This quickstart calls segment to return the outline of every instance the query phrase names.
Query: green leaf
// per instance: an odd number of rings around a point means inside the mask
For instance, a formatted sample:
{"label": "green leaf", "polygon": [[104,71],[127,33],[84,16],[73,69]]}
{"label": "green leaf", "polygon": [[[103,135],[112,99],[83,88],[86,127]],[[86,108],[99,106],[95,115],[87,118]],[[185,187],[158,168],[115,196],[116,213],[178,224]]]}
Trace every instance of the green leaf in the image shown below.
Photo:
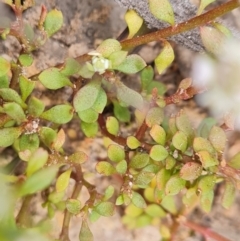
{"label": "green leaf", "polygon": [[121,160],[123,161],[118,162],[116,166],[116,171],[120,174],[125,174],[127,170],[127,164],[126,160]]}
{"label": "green leaf", "polygon": [[204,151],[200,151],[196,153],[198,155],[204,169],[205,168],[206,168],[218,165],[219,163],[220,162],[209,153],[210,152]]}
{"label": "green leaf", "polygon": [[102,113],[107,103],[107,96],[105,92],[102,88],[100,88],[98,96],[92,107],[92,110],[93,108],[96,112],[101,113]]}
{"label": "green leaf", "polygon": [[177,175],[173,176],[167,181],[165,189],[165,193],[168,195],[175,195],[177,194],[185,187],[186,181],[181,178]]}
{"label": "green leaf", "polygon": [[137,138],[133,136],[129,136],[128,138],[127,136],[127,146],[131,149],[136,149],[141,146],[141,142],[139,142]]}
{"label": "green leaf", "polygon": [[20,64],[25,67],[30,66],[33,62],[33,57],[31,55],[27,54],[21,54],[18,59],[19,59]]}
{"label": "green leaf", "polygon": [[156,142],[161,145],[165,145],[166,139],[166,133],[164,129],[159,125],[153,125],[150,131],[150,135],[153,139]]}
{"label": "green leaf", "polygon": [[124,160],[125,158],[125,153],[122,147],[118,145],[114,144],[110,144],[112,145],[109,145],[107,152],[107,154],[110,160],[114,162],[118,162]]}
{"label": "green leaf", "polygon": [[83,219],[80,231],[79,237],[79,241],[94,241],[94,238],[92,233],[90,229],[89,228],[87,221],[84,219]]}
{"label": "green leaf", "polygon": [[152,180],[155,175],[154,173],[150,172],[143,171],[141,172],[137,175],[135,179],[134,184],[140,186],[144,186],[144,187],[148,185]]}
{"label": "green leaf", "polygon": [[161,204],[162,207],[166,210],[173,214],[177,214],[178,212],[174,198],[175,197],[168,195],[170,196],[165,196],[162,201]]}
{"label": "green leaf", "polygon": [[159,205],[155,204],[151,204],[149,205],[148,205],[146,209],[144,211],[150,216],[154,218],[162,218],[166,216],[166,213]]}
{"label": "green leaf", "polygon": [[56,139],[54,141],[52,145],[52,148],[56,151],[60,151],[65,141],[66,137],[65,133],[63,129],[60,129],[57,134]]}
{"label": "green leaf", "polygon": [[235,169],[240,169],[240,152],[236,154],[235,154],[227,164],[231,167]]}
{"label": "green leaf", "polygon": [[163,168],[157,173],[156,177],[156,181],[157,187],[159,190],[164,190],[167,182],[170,178],[171,177],[171,173],[170,171]]}
{"label": "green leaf", "polygon": [[166,169],[168,170],[172,169],[175,165],[176,164],[176,160],[170,155],[166,158],[165,163],[166,161]]}
{"label": "green leaf", "polygon": [[115,51],[117,52],[113,52],[108,58],[110,60],[111,64],[111,68],[114,69],[118,67],[126,58],[128,53],[127,51]]}
{"label": "green leaf", "polygon": [[[165,94],[167,90],[166,85],[158,81],[152,81],[149,85],[147,89],[147,94],[151,95],[154,88],[158,89],[157,90],[158,95],[163,95]],[[165,102],[163,98],[159,96],[156,102],[156,104],[160,107],[165,107]]]}
{"label": "green leaf", "polygon": [[39,148],[32,154],[28,162],[27,168],[26,171],[27,176],[29,177],[42,168],[46,163],[48,159],[48,152],[42,148]]}
{"label": "green leaf", "polygon": [[135,218],[140,216],[143,212],[143,209],[141,208],[139,208],[132,204],[131,204],[125,209],[125,213],[127,216]]}
{"label": "green leaf", "polygon": [[121,45],[117,40],[113,39],[108,39],[104,40],[97,48],[96,51],[100,53],[104,58],[107,58],[113,53],[121,50]]}
{"label": "green leaf", "polygon": [[162,123],[164,116],[163,109],[159,107],[154,107],[150,109],[147,114],[146,119],[147,120],[145,120],[148,127],[152,127],[154,125],[160,125]]}
{"label": "green leaf", "polygon": [[195,152],[204,151],[206,151],[213,155],[215,155],[216,152],[213,147],[211,143],[206,139],[201,137],[198,137],[194,138],[193,144],[193,148]]}
{"label": "green leaf", "polygon": [[96,168],[97,172],[100,174],[107,176],[109,176],[116,172],[115,169],[111,163],[105,161],[101,161],[97,163]]}
{"label": "green leaf", "polygon": [[124,198],[122,194],[118,196],[116,200],[116,203],[115,203],[118,207],[118,205],[122,205],[124,202]]}
{"label": "green leaf", "polygon": [[118,121],[115,117],[111,116],[109,116],[108,118],[107,116],[106,124],[106,128],[109,133],[115,136],[117,136],[119,131],[119,125]]}
{"label": "green leaf", "polygon": [[3,100],[11,102],[15,102],[20,105],[24,110],[27,106],[19,95],[15,90],[8,88],[1,88],[0,91],[0,95],[3,99]]}
{"label": "green leaf", "polygon": [[155,64],[157,69],[158,73],[161,74],[170,66],[173,61],[175,57],[173,49],[171,45],[168,41],[163,41],[163,48],[160,54],[158,55],[154,61]]}
{"label": "green leaf", "polygon": [[35,82],[32,81],[21,75],[19,78],[19,85],[21,93],[22,100],[25,101],[32,92],[35,86]]}
{"label": "green leaf", "polygon": [[155,17],[160,20],[168,23],[172,25],[174,25],[175,22],[174,17],[174,13],[170,2],[168,1],[170,0],[149,0],[149,9],[150,11],[154,16]]}
{"label": "green leaf", "polygon": [[227,138],[225,133],[222,128],[215,126],[213,126],[209,134],[209,139],[215,150],[216,150],[221,153],[224,151],[226,144]]}
{"label": "green leaf", "polygon": [[152,81],[154,76],[154,71],[152,67],[152,65],[151,67],[150,65],[146,67],[142,70],[141,75],[141,82],[142,88],[143,90],[147,90],[149,85]]}
{"label": "green leaf", "polygon": [[77,112],[86,110],[92,107],[96,101],[99,95],[101,86],[101,79],[97,76],[95,76],[94,81],[89,82],[89,83],[80,89],[74,97],[73,104],[74,107],[76,111]]}
{"label": "green leaf", "polygon": [[132,55],[128,55],[124,61],[119,65],[115,69],[120,71],[126,74],[135,74],[143,69],[146,65],[145,61],[138,55],[136,54],[130,54]]}
{"label": "green leaf", "polygon": [[48,200],[52,203],[56,204],[62,201],[65,195],[65,194],[64,190],[63,192],[51,192],[48,197]]}
{"label": "green leaf", "polygon": [[86,136],[91,138],[96,136],[96,135],[98,132],[98,124],[97,122],[91,123],[86,123],[82,121],[81,122],[81,128],[83,132]]}
{"label": "green leaf", "polygon": [[19,127],[10,127],[8,128],[0,129],[0,147],[7,147],[12,145],[17,138],[21,135],[22,131],[23,130]]}
{"label": "green leaf", "polygon": [[160,145],[155,145],[151,148],[150,153],[150,157],[155,161],[161,161],[165,160],[168,156],[169,154],[165,147],[164,147]]}
{"label": "green leaf", "polygon": [[81,66],[80,65],[74,58],[67,58],[64,64],[64,66],[61,70],[60,72],[65,75],[68,76],[70,76],[78,73],[80,69]]}
{"label": "green leaf", "polygon": [[117,101],[115,101],[113,102],[114,108],[114,114],[117,119],[122,122],[130,122],[131,115],[129,109],[126,107],[121,106]]}
{"label": "green leaf", "polygon": [[114,211],[115,207],[113,203],[109,202],[102,202],[100,203],[96,206],[95,206],[93,210],[100,214],[102,216],[108,217],[113,215],[114,213]]}
{"label": "green leaf", "polygon": [[216,181],[216,176],[214,175],[207,175],[209,176],[205,176],[201,178],[198,184],[198,190],[201,191],[201,195],[203,195],[213,191]]}
{"label": "green leaf", "polygon": [[213,54],[217,54],[222,47],[226,40],[226,36],[220,31],[217,29],[213,27],[206,26],[202,26],[200,29],[200,34],[203,44],[207,51]]}
{"label": "green leaf", "polygon": [[78,115],[81,120],[87,123],[93,123],[97,121],[99,115],[96,111],[91,108],[86,110],[80,111],[79,110]]}
{"label": "green leaf", "polygon": [[123,82],[118,81],[117,83],[116,81],[117,93],[117,97],[119,100],[127,105],[132,106],[137,109],[141,109],[143,106],[143,99],[141,95],[137,92],[129,88],[122,83]]}
{"label": "green leaf", "polygon": [[81,202],[79,200],[75,199],[68,199],[66,202],[66,208],[71,214],[76,215],[80,213],[81,207]]}
{"label": "green leaf", "polygon": [[17,121],[18,124],[20,124],[25,121],[26,121],[26,116],[22,108],[19,104],[12,102],[8,103],[7,103],[3,105],[3,108],[6,114],[12,118],[13,120]]}
{"label": "green leaf", "polygon": [[105,191],[103,200],[105,201],[108,200],[113,196],[114,192],[114,188],[111,184],[110,187],[109,185]]}
{"label": "green leaf", "polygon": [[0,88],[8,88],[9,87],[9,83],[10,81],[8,75],[6,74],[7,75],[0,76]]}
{"label": "green leaf", "polygon": [[223,24],[216,22],[212,23],[212,24],[215,28],[221,32],[227,37],[233,37],[233,35],[230,29],[223,25]]}
{"label": "green leaf", "polygon": [[36,151],[38,149],[39,145],[39,138],[37,133],[33,133],[35,134],[26,134],[22,135],[19,139],[19,145],[20,151],[30,150],[32,152]]}
{"label": "green leaf", "polygon": [[95,222],[102,216],[96,212],[93,210],[92,210],[89,216],[90,221],[93,222]]}
{"label": "green leaf", "polygon": [[233,183],[229,181],[228,180],[225,184],[224,195],[223,193],[222,201],[221,203],[224,208],[229,209],[233,203],[235,198],[236,190],[236,189]]}
{"label": "green leaf", "polygon": [[205,194],[201,195],[200,200],[200,205],[204,212],[205,211],[207,213],[209,213],[211,210],[213,202],[214,197],[214,193],[215,192],[211,191]]}
{"label": "green leaf", "polygon": [[70,105],[57,105],[46,111],[42,113],[40,117],[46,120],[53,122],[57,124],[63,124],[67,123],[72,119],[73,115],[73,107]]}
{"label": "green leaf", "polygon": [[31,98],[29,100],[28,105],[28,109],[29,115],[31,115],[35,117],[39,117],[43,112],[45,108],[45,106],[43,102],[37,98],[33,96],[31,96]]}
{"label": "green leaf", "polygon": [[0,57],[0,77],[1,77],[5,75],[10,71],[10,67],[11,67],[10,63],[2,57]]}
{"label": "green leaf", "polygon": [[72,86],[72,84],[70,80],[56,68],[50,68],[45,70],[39,75],[39,79],[40,81],[46,88],[55,90],[58,89],[59,89],[65,86]]}
{"label": "green leaf", "polygon": [[48,12],[45,20],[43,24],[44,28],[44,29],[47,33],[48,37],[52,36],[55,33],[62,27],[63,23],[63,17],[62,12],[55,9],[54,9],[49,12]]}
{"label": "green leaf", "polygon": [[70,169],[64,172],[57,178],[56,185],[56,191],[59,192],[65,191],[69,184],[70,178],[70,177],[72,170]]}
{"label": "green leaf", "polygon": [[129,34],[128,38],[132,38],[139,30],[141,27],[143,23],[143,19],[139,16],[137,12],[132,9],[131,9],[126,12],[124,17],[127,24],[129,30]]}
{"label": "green leaf", "polygon": [[50,166],[38,171],[29,177],[21,186],[19,190],[20,197],[21,196],[23,196],[36,193],[36,192],[41,191],[48,187],[52,182],[55,178],[58,171],[58,167],[56,166]]}
{"label": "green leaf", "polygon": [[188,162],[181,168],[180,173],[180,177],[185,180],[194,180],[196,179],[201,175],[202,171],[202,166],[200,164],[193,162]]}
{"label": "green leaf", "polygon": [[197,13],[197,15],[198,15],[202,14],[203,10],[210,4],[216,0],[201,0]]}
{"label": "green leaf", "polygon": [[141,208],[146,208],[147,206],[147,205],[143,197],[138,193],[134,191],[132,193],[132,202],[136,207]]}
{"label": "green leaf", "polygon": [[200,136],[204,138],[208,138],[211,128],[216,124],[216,119],[210,117],[203,119],[203,120],[200,124],[197,130],[198,137],[199,136]]}
{"label": "green leaf", "polygon": [[53,129],[46,127],[42,127],[39,132],[40,138],[45,145],[49,148],[51,148],[52,145],[57,136],[56,130],[55,132]]}
{"label": "green leaf", "polygon": [[85,163],[88,159],[88,156],[84,153],[85,152],[79,151],[74,153],[68,157],[68,162],[76,163],[77,164],[81,164]]}
{"label": "green leaf", "polygon": [[185,152],[187,148],[188,144],[188,140],[187,136],[184,132],[180,131],[178,131],[178,133],[177,131],[173,137],[172,142],[172,143],[175,148],[183,152]]}
{"label": "green leaf", "polygon": [[130,167],[140,169],[146,166],[149,162],[149,155],[145,153],[139,153],[135,155],[131,160],[129,164]]}
{"label": "green leaf", "polygon": [[194,134],[194,133],[191,123],[188,118],[188,117],[184,111],[182,110],[181,110],[176,117],[176,125],[178,130],[183,132],[184,133],[191,139]]}

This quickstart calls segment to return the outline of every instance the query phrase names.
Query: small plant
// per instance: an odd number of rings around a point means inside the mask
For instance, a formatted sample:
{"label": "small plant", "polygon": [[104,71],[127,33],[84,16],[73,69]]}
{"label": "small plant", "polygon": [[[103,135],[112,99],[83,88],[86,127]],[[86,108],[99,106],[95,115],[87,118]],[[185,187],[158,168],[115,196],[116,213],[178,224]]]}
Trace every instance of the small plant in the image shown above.
{"label": "small plant", "polygon": [[[165,97],[166,88],[163,84],[155,80],[153,67],[147,66],[143,58],[130,52],[133,48],[151,41],[160,41],[163,47],[155,61],[156,70],[161,75],[174,59],[174,51],[166,38],[199,27],[203,44],[211,56],[215,58],[229,36],[229,30],[214,19],[240,6],[239,0],[231,0],[207,12],[201,13],[211,1],[202,1],[197,16],[183,23],[176,24],[171,5],[167,0],[149,0],[150,10],[155,17],[168,23],[169,27],[147,34],[137,36],[143,21],[132,9],[125,14],[129,30],[129,38],[120,42],[114,39],[104,40],[94,51],[75,58],[67,58],[63,64],[51,67],[33,76],[25,76],[24,69],[33,63],[33,51],[44,45],[45,41],[61,28],[63,21],[62,12],[56,9],[48,11],[43,5],[37,26],[31,26],[23,21],[22,12],[33,5],[32,0],[17,1],[2,0],[15,11],[16,20],[0,29],[1,37],[5,39],[10,35],[16,37],[22,47],[17,59],[9,61],[0,56],[0,145],[3,153],[9,146],[14,154],[7,164],[1,162],[0,185],[1,194],[0,201],[0,240],[54,240],[69,241],[69,226],[72,215],[81,215],[82,221],[79,236],[79,241],[93,241],[93,236],[88,225],[89,221],[94,222],[102,216],[112,216],[117,205],[126,207],[122,222],[130,228],[140,227],[152,224],[159,226],[163,240],[173,240],[180,225],[184,225],[206,237],[221,241],[227,239],[208,229],[187,219],[189,213],[198,205],[207,213],[211,211],[215,187],[221,182],[225,187],[222,199],[222,207],[229,208],[233,202],[235,193],[240,185],[240,152],[229,160],[225,160],[224,155],[227,140],[225,131],[232,127],[226,122],[219,127],[212,118],[205,119],[197,129],[193,129],[186,113],[182,109],[176,116],[167,116],[164,112],[165,106],[189,99],[205,90],[192,85],[192,80],[188,78],[182,80],[175,94]],[[63,147],[66,135],[61,125],[69,123],[74,119],[78,119],[82,132],[88,137],[94,138],[100,130],[104,139],[108,158],[97,163],[96,172],[106,176],[117,175],[122,184],[120,190],[116,190],[111,184],[103,193],[98,193],[94,185],[89,182],[85,176],[82,167],[89,157],[83,152],[67,153]],[[63,103],[53,106],[45,106],[44,102],[33,93],[39,84],[53,91],[63,88],[72,89],[71,98],[68,103]],[[33,223],[29,209],[32,198],[38,193],[42,194],[42,206],[47,209],[49,215],[37,223]],[[48,220],[54,216],[57,210],[65,213],[60,237],[48,237]],[[128,75],[140,73],[141,90],[138,92],[126,86],[121,80],[119,73]],[[126,136],[120,134],[125,123],[137,123],[137,131]],[[89,198],[84,204],[79,199],[83,185],[88,190]],[[71,178],[75,181],[72,195],[68,197],[66,193]],[[112,104],[114,112],[105,114],[104,110]],[[18,163],[25,163],[24,168],[15,173]],[[17,216],[15,208],[15,203],[21,203]],[[175,204],[177,195],[180,204]]]}

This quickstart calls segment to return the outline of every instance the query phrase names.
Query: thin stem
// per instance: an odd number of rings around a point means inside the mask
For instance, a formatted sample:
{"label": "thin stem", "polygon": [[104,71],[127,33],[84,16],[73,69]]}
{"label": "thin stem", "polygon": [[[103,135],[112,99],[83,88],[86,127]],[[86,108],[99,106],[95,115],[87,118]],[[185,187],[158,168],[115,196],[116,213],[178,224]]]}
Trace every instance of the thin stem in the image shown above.
{"label": "thin stem", "polygon": [[222,236],[208,228],[208,227],[197,224],[191,221],[185,220],[185,218],[183,217],[179,218],[181,219],[180,222],[185,226],[201,234],[206,238],[211,238],[217,241],[232,241]]}
{"label": "thin stem", "polygon": [[[76,182],[71,198],[73,199],[77,199],[81,191],[83,185],[82,176],[82,170],[80,165],[75,165],[76,176],[75,180]],[[61,234],[60,235],[60,240],[65,241],[70,241],[69,236],[69,228],[70,222],[72,215],[67,209],[65,209],[64,216],[64,217]]]}
{"label": "thin stem", "polygon": [[148,34],[121,41],[122,48],[125,49],[130,49],[150,42],[159,40],[160,39],[164,39],[172,36],[178,34],[188,31],[189,31],[197,27],[204,25],[229,12],[239,7],[240,7],[240,2],[237,0],[231,0],[230,2],[224,3],[217,7],[205,13],[195,17],[191,19],[176,25],[165,28]]}
{"label": "thin stem", "polygon": [[31,226],[31,215],[29,213],[29,209],[31,201],[32,201],[33,195],[28,195],[30,196],[26,196],[23,201],[21,208],[16,218],[16,222],[22,227],[24,227],[26,228]]}

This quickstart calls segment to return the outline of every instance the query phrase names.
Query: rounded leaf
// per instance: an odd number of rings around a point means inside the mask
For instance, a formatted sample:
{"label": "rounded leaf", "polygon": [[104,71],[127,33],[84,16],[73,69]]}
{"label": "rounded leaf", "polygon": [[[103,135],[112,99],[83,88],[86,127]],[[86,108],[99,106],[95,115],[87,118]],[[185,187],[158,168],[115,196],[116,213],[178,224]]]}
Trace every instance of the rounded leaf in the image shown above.
{"label": "rounded leaf", "polygon": [[167,181],[165,189],[165,193],[168,195],[175,195],[177,194],[185,187],[186,181],[181,178],[178,176],[173,176]]}
{"label": "rounded leaf", "polygon": [[193,148],[195,152],[204,151],[206,151],[213,155],[216,153],[211,143],[206,139],[201,137],[198,137],[194,138],[193,144]]}
{"label": "rounded leaf", "polygon": [[222,128],[215,126],[214,125],[210,131],[209,135],[209,139],[215,150],[217,150],[219,152],[223,152],[225,148],[227,139],[226,136],[226,135]]}
{"label": "rounded leaf", "polygon": [[160,145],[155,145],[151,148],[150,153],[150,157],[155,161],[161,161],[165,160],[168,156],[169,154],[165,147],[164,147]]}
{"label": "rounded leaf", "polygon": [[26,134],[22,135],[19,139],[19,145],[20,151],[30,150],[32,152],[36,151],[38,149],[40,141],[39,140],[38,134],[36,133],[32,134]]}
{"label": "rounded leaf", "polygon": [[114,115],[119,121],[124,122],[130,122],[131,115],[129,109],[126,107],[121,106],[117,101],[115,101],[113,102],[114,108]]}
{"label": "rounded leaf", "polygon": [[76,215],[80,213],[81,207],[81,202],[79,200],[75,199],[68,199],[66,202],[66,208],[71,214]]}
{"label": "rounded leaf", "polygon": [[33,96],[31,96],[30,100],[29,98],[28,107],[28,111],[29,115],[31,115],[35,117],[39,117],[43,112],[45,108],[45,107],[44,103],[40,100]]}
{"label": "rounded leaf", "polygon": [[46,88],[55,90],[58,89],[59,89],[65,86],[72,86],[72,84],[69,79],[56,68],[50,68],[46,70],[45,70],[39,75],[39,79],[40,81]]}
{"label": "rounded leaf", "polygon": [[202,166],[200,164],[193,162],[189,162],[187,163],[181,168],[180,173],[180,177],[185,180],[194,180],[198,178],[201,174],[202,170]]}
{"label": "rounded leaf", "polygon": [[135,155],[131,160],[129,164],[130,167],[140,169],[146,166],[149,162],[149,155],[145,153],[139,153]]}
{"label": "rounded leaf", "polygon": [[74,107],[76,111],[77,112],[86,110],[92,107],[97,99],[100,91],[101,85],[100,79],[96,79],[95,81],[92,81],[83,87],[78,91],[74,97],[73,104]]}
{"label": "rounded leaf", "polygon": [[107,152],[109,159],[114,162],[119,162],[125,159],[125,153],[122,147],[118,145],[114,144],[110,144],[112,145],[109,145]]}
{"label": "rounded leaf", "polygon": [[178,131],[173,137],[172,142],[173,146],[177,149],[183,152],[185,152],[187,148],[188,143],[188,139],[186,134],[184,132]]}
{"label": "rounded leaf", "polygon": [[68,157],[68,161],[73,163],[80,164],[81,164],[87,161],[88,159],[88,157],[84,152],[80,151],[78,152],[76,152],[71,155]]}
{"label": "rounded leaf", "polygon": [[113,39],[108,39],[104,40],[97,48],[96,51],[100,53],[104,58],[108,58],[113,52],[120,51],[122,47],[121,46],[121,45],[117,40]]}
{"label": "rounded leaf", "polygon": [[111,163],[105,161],[101,161],[97,163],[96,168],[97,172],[100,174],[102,174],[106,176],[109,176],[116,172],[115,169]]}
{"label": "rounded leaf", "polygon": [[189,120],[188,116],[186,114],[183,110],[181,110],[176,117],[176,125],[178,130],[184,132],[187,136],[192,138],[192,137],[194,133],[191,123]]}
{"label": "rounded leaf", "polygon": [[142,70],[146,65],[145,61],[138,55],[134,54],[127,56],[125,60],[119,65],[115,68],[115,69],[127,74],[134,74]]}
{"label": "rounded leaf", "polygon": [[166,133],[165,131],[161,126],[157,125],[153,125],[150,131],[150,134],[154,141],[161,145],[164,145],[166,141]]}
{"label": "rounded leaf", "polygon": [[154,107],[150,109],[147,114],[146,119],[146,121],[145,119],[147,125],[149,126],[147,127],[152,127],[154,125],[160,125],[162,123],[164,115],[163,110],[163,109],[158,107]]}
{"label": "rounded leaf", "polygon": [[19,78],[19,85],[21,93],[22,100],[25,101],[32,92],[35,86],[35,82],[32,81],[21,75]]}
{"label": "rounded leaf", "polygon": [[138,193],[134,191],[132,193],[132,202],[136,207],[141,208],[143,209],[147,207],[147,205],[143,197]]}
{"label": "rounded leaf", "polygon": [[162,1],[156,0],[149,0],[149,9],[152,14],[158,19],[162,21],[164,21],[172,25],[174,25],[175,21],[174,18],[174,14],[173,9],[169,0],[160,0]]}
{"label": "rounded leaf", "polygon": [[10,128],[6,128],[0,129],[0,147],[6,147],[12,145],[16,139],[20,136],[22,131],[20,127],[8,127]]}
{"label": "rounded leaf", "polygon": [[123,160],[119,162],[118,163],[116,166],[116,171],[120,174],[125,174],[127,170],[127,164],[126,160]]}
{"label": "rounded leaf", "polygon": [[52,36],[55,33],[60,29],[63,23],[63,17],[62,12],[55,9],[54,9],[49,12],[48,12],[46,17],[44,23],[43,22],[44,29],[47,33],[48,37]]}
{"label": "rounded leaf", "polygon": [[18,59],[19,59],[20,64],[25,67],[30,66],[33,62],[33,57],[31,55],[27,54],[21,54]]}
{"label": "rounded leaf", "polygon": [[11,65],[10,66],[10,62],[9,62],[2,57],[0,57],[0,77],[6,75],[10,69]]}
{"label": "rounded leaf", "polygon": [[222,198],[222,202],[221,203],[224,208],[229,209],[233,203],[235,198],[236,190],[236,189],[233,183],[228,181],[227,181],[225,185],[224,193]]}
{"label": "rounded leaf", "polygon": [[110,187],[109,185],[105,191],[104,196],[103,200],[104,198],[104,202],[105,201],[109,199],[113,196],[114,192],[114,187],[110,185]]}
{"label": "rounded leaf", "polygon": [[201,195],[200,200],[200,205],[204,212],[205,211],[207,213],[209,213],[211,210],[213,202],[214,197],[214,193],[215,192],[211,191],[205,194]]}
{"label": "rounded leaf", "polygon": [[171,173],[170,171],[163,168],[157,173],[156,177],[156,181],[157,187],[159,190],[164,190],[167,182],[170,178],[171,177]]}
{"label": "rounded leaf", "polygon": [[95,206],[93,210],[100,214],[101,216],[105,216],[108,217],[113,215],[114,213],[114,211],[115,207],[113,203],[109,202],[102,202],[100,203],[96,206]]}
{"label": "rounded leaf", "polygon": [[87,221],[84,219],[83,219],[79,235],[79,240],[84,241],[94,241],[94,238],[92,233],[90,229],[89,228]]}
{"label": "rounded leaf", "polygon": [[26,121],[26,116],[22,108],[19,104],[12,102],[8,103],[5,103],[3,106],[3,108],[6,114],[12,118],[14,120],[18,122],[16,123],[20,123],[19,124],[25,121]]}
{"label": "rounded leaf", "polygon": [[73,115],[73,107],[70,105],[57,105],[46,111],[42,113],[40,117],[46,120],[53,122],[57,124],[63,124],[67,123],[72,119]]}
{"label": "rounded leaf", "polygon": [[78,73],[78,72],[80,69],[80,64],[73,58],[67,58],[64,64],[63,70],[62,68],[60,72],[65,75],[68,76],[74,75],[74,74]]}
{"label": "rounded leaf", "polygon": [[68,187],[70,179],[70,177],[72,170],[70,169],[64,172],[57,178],[56,185],[56,190],[57,192],[61,192],[65,190],[66,190],[67,186]]}
{"label": "rounded leaf", "polygon": [[78,114],[79,118],[86,123],[93,123],[97,121],[99,115],[94,109],[90,108],[91,109],[82,110],[84,111],[79,111]]}
{"label": "rounded leaf", "polygon": [[136,177],[134,181],[134,184],[140,186],[146,186],[151,182],[155,175],[154,173],[145,171],[143,171],[139,173]]}
{"label": "rounded leaf", "polygon": [[89,138],[95,137],[98,132],[98,123],[96,122],[92,123],[88,123],[81,121],[81,128],[84,134],[88,137],[91,137]]}
{"label": "rounded leaf", "polygon": [[198,184],[198,189],[201,191],[201,195],[203,195],[213,191],[216,181],[216,176],[214,175],[207,175],[209,176],[205,176],[201,178]]}
{"label": "rounded leaf", "polygon": [[150,216],[154,218],[156,217],[157,218],[162,218],[166,216],[166,213],[159,205],[155,204],[150,204],[150,206],[149,204],[145,210],[146,213]]}
{"label": "rounded leaf", "polygon": [[141,142],[140,141],[139,142],[137,138],[133,136],[129,136],[127,139],[127,146],[131,149],[135,149],[141,146]]}
{"label": "rounded leaf", "polygon": [[235,169],[240,169],[240,152],[236,154],[235,154],[228,163],[229,166]]}
{"label": "rounded leaf", "polygon": [[106,124],[106,128],[109,133],[115,136],[117,136],[117,135],[119,131],[119,125],[118,121],[115,117],[111,116],[109,116],[108,118],[107,116]]}
{"label": "rounded leaf", "polygon": [[196,153],[198,155],[204,169],[205,168],[206,168],[218,165],[219,163],[220,162],[209,153],[210,152],[204,151],[200,151]]}
{"label": "rounded leaf", "polygon": [[34,173],[42,168],[46,163],[48,159],[48,152],[42,148],[39,148],[32,154],[28,162],[28,163],[26,171],[27,176],[31,176]]}
{"label": "rounded leaf", "polygon": [[163,41],[163,48],[160,54],[155,58],[154,62],[156,66],[158,73],[161,74],[170,66],[173,61],[175,57],[173,49],[171,45],[168,41]]}
{"label": "rounded leaf", "polygon": [[127,24],[129,30],[129,34],[128,38],[132,38],[139,30],[141,27],[143,23],[143,19],[139,16],[137,12],[132,9],[131,9],[126,12],[124,17]]}
{"label": "rounded leaf", "polygon": [[151,65],[150,65],[146,67],[145,67],[141,73],[141,82],[142,88],[143,90],[147,90],[149,85],[152,81],[154,76],[154,71]]}

